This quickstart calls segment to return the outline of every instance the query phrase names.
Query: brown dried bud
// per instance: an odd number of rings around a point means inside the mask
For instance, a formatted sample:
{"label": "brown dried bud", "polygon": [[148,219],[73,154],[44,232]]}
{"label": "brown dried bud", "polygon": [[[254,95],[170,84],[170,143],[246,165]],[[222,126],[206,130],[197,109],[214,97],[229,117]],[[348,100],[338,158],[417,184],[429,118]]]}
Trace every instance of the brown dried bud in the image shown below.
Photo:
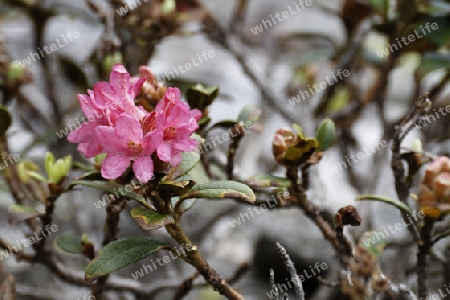
{"label": "brown dried bud", "polygon": [[339,209],[338,213],[336,213],[335,218],[335,227],[341,227],[349,225],[354,226],[359,226],[361,223],[362,219],[358,213],[357,209],[353,206],[349,205],[347,206]]}
{"label": "brown dried bud", "polygon": [[418,202],[422,210],[426,216],[438,219],[442,216],[448,214],[450,211],[450,157],[442,156],[435,160],[427,167],[425,175],[419,187],[418,194]]}
{"label": "brown dried bud", "polygon": [[282,127],[276,131],[273,141],[272,146],[273,154],[278,163],[284,164],[284,160],[287,148],[293,146],[297,145],[299,143],[299,139],[298,135],[288,128]]}

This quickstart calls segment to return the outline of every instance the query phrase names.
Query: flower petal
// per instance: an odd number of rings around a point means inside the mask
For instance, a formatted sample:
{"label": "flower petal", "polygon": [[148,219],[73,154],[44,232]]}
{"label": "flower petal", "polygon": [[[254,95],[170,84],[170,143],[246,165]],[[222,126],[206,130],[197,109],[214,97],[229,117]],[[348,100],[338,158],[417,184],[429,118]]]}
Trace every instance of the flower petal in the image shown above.
{"label": "flower petal", "polygon": [[181,162],[182,158],[182,154],[183,153],[179,152],[175,154],[172,154],[171,161],[170,160],[170,165],[174,167],[175,166],[179,165]]}
{"label": "flower petal", "polygon": [[146,183],[153,178],[154,165],[151,156],[141,156],[135,158],[132,167],[134,172],[137,179],[143,183]]}
{"label": "flower petal", "polygon": [[137,143],[141,143],[143,139],[143,131],[140,122],[135,118],[124,112],[119,118],[116,123],[115,129],[117,136],[127,141],[132,140]]}
{"label": "flower petal", "polygon": [[194,119],[196,120],[194,121],[199,121],[201,118],[203,114],[199,109],[192,109],[190,112],[190,117]]}
{"label": "flower petal", "polygon": [[94,157],[103,152],[103,148],[99,142],[95,140],[95,141],[83,143],[80,143],[77,148],[81,153],[83,153],[86,158],[90,158]]}
{"label": "flower petal", "polygon": [[134,81],[134,80],[130,83],[130,87],[128,92],[131,98],[134,99],[139,93],[142,86],[146,80],[146,77],[140,77],[138,80]]}
{"label": "flower petal", "polygon": [[148,155],[150,155],[154,153],[156,149],[160,146],[163,141],[163,133],[160,129],[156,131],[150,132],[145,135],[143,145],[144,145],[143,154]]}
{"label": "flower petal", "polygon": [[171,160],[171,149],[169,144],[164,142],[160,144],[157,149],[157,154],[159,158],[163,161],[168,162]]}
{"label": "flower petal", "polygon": [[120,155],[108,154],[106,158],[103,160],[102,164],[101,173],[103,178],[108,179],[115,179],[122,175],[129,166],[130,164],[130,158],[126,156]]}
{"label": "flower petal", "polygon": [[94,129],[99,142],[103,147],[106,152],[110,153],[126,155],[131,155],[130,150],[127,145],[128,140],[125,140],[117,136],[114,128],[107,126],[100,126]]}
{"label": "flower petal", "polygon": [[188,138],[176,139],[178,140],[173,140],[171,144],[172,149],[175,149],[179,151],[188,152],[195,150],[197,147],[197,141],[191,138],[187,137]]}
{"label": "flower petal", "polygon": [[130,99],[129,95],[130,79],[130,75],[122,64],[115,64],[112,69],[112,71],[110,75],[110,84],[117,94],[122,101],[126,101],[127,103]]}

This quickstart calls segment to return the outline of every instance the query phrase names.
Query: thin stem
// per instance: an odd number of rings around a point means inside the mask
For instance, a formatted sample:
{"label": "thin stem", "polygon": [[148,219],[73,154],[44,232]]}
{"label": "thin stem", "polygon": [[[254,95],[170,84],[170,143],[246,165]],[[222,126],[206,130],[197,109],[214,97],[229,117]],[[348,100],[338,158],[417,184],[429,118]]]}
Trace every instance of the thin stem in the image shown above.
{"label": "thin stem", "polygon": [[417,273],[418,295],[419,299],[425,299],[428,294],[428,285],[429,267],[428,256],[433,245],[432,240],[432,232],[434,224],[434,219],[429,217],[425,217],[424,224],[420,232],[422,240],[418,247],[417,262]]}
{"label": "thin stem", "polygon": [[[214,287],[222,295],[232,300],[243,300],[244,298],[233,288],[227,283],[225,279],[221,278],[219,274],[213,269],[209,265],[206,261],[200,254],[195,246],[189,251],[187,248],[186,255],[189,260],[191,265],[195,267],[200,274],[204,277],[206,281]],[[180,226],[178,222],[174,223],[176,224],[167,225],[166,229],[171,236],[180,244],[188,245],[192,245],[192,243],[186,235]]]}
{"label": "thin stem", "polygon": [[[107,215],[106,218],[104,230],[104,239],[102,243],[103,247],[112,242],[116,240],[119,229],[120,212],[122,211],[126,204],[126,202],[121,199],[117,199],[117,201],[110,202],[106,208]],[[103,294],[106,289],[106,284],[109,276],[103,276],[98,279],[96,284],[92,288],[91,294],[95,299],[99,300],[103,299]]]}

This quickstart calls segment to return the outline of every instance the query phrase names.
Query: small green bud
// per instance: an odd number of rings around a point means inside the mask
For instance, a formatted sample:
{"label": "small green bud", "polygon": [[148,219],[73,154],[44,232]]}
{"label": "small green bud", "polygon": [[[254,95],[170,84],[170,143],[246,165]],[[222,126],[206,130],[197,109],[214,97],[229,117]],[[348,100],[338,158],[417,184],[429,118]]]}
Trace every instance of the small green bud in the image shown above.
{"label": "small green bud", "polygon": [[29,80],[27,71],[19,61],[14,61],[9,64],[7,74],[7,79],[6,84],[10,86],[13,86],[22,83],[26,82]]}
{"label": "small green bud", "polygon": [[65,178],[72,167],[72,156],[67,156],[61,159],[56,160],[56,163],[52,153],[48,152],[46,155],[45,163],[45,167],[50,183],[58,184]]}
{"label": "small green bud", "polygon": [[106,73],[109,73],[114,65],[119,63],[123,63],[123,58],[121,53],[120,52],[116,52],[114,53],[106,56],[103,61],[102,64],[103,71]]}

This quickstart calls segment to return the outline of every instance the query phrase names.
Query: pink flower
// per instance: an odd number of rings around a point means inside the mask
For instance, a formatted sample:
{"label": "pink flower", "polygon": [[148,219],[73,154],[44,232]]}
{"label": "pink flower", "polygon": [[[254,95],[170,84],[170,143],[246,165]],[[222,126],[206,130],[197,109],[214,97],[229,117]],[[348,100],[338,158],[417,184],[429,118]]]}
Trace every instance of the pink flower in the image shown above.
{"label": "pink flower", "polygon": [[190,137],[198,127],[197,121],[199,120],[202,114],[198,109],[191,110],[187,103],[180,101],[180,92],[178,88],[168,88],[163,98],[158,104],[153,112],[144,118],[143,123],[144,131],[159,130],[163,131],[163,141],[156,149],[158,157],[164,162],[168,162],[173,166],[179,165],[181,159],[181,153],[195,150],[197,144],[195,140]]}
{"label": "pink flower", "polygon": [[[103,177],[107,179],[115,179],[122,175],[125,171],[131,165],[137,179],[144,183],[148,182],[153,176],[154,170],[153,153],[157,155],[161,161],[169,163],[173,166],[178,165],[181,161],[181,153],[194,150],[197,145],[195,140],[190,137],[198,127],[197,122],[202,114],[198,109],[190,110],[188,104],[180,101],[180,91],[176,88],[169,88],[162,99],[153,111],[149,113],[142,108],[136,106],[134,101],[147,77],[130,77],[130,75],[122,65],[115,65],[110,75],[110,82],[99,82],[95,84],[93,90],[88,90],[88,95],[78,95],[81,108],[88,120],[68,136],[68,140],[73,143],[78,143],[78,150],[88,158],[93,157],[101,153],[108,153],[102,164],[101,171]],[[141,68],[141,74],[153,78],[149,70]]]}
{"label": "pink flower", "polygon": [[137,179],[145,183],[152,179],[154,165],[151,156],[162,141],[163,136],[161,131],[158,130],[149,132],[144,135],[140,122],[132,116],[125,113],[118,118],[115,128],[107,126],[100,126],[95,129],[98,139],[102,145],[104,150],[108,154],[102,164],[101,173],[104,178],[109,179],[115,179],[122,175],[132,162],[132,167]]}
{"label": "pink flower", "polygon": [[122,113],[126,112],[141,120],[146,113],[134,105],[134,99],[137,95],[146,77],[142,77],[131,81],[130,76],[124,67],[119,64],[115,64],[110,75],[110,83],[106,82],[99,82],[94,85],[94,90],[88,90],[88,95],[79,94],[78,97],[80,104],[82,110],[89,122],[84,124],[69,134],[68,139],[71,143],[79,143],[78,150],[88,158],[93,157],[103,152],[102,146],[96,138],[95,128],[99,126],[114,126],[118,118]]}

